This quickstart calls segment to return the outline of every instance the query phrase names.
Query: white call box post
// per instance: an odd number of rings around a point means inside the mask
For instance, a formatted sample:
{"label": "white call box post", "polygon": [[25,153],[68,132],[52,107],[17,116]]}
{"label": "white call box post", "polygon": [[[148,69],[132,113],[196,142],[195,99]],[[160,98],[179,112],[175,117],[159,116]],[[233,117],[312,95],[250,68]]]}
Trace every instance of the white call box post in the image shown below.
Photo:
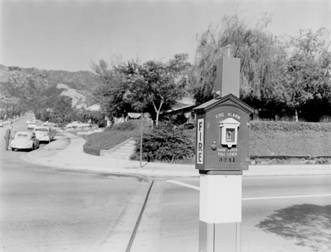
{"label": "white call box post", "polygon": [[202,174],[200,177],[200,209],[199,214],[200,220],[209,223],[234,223],[241,222],[241,215],[242,187],[242,175],[206,175]]}
{"label": "white call box post", "polygon": [[208,175],[200,174],[200,200],[199,217],[200,221],[199,240],[199,252],[240,252],[240,225],[242,218],[242,175]]}

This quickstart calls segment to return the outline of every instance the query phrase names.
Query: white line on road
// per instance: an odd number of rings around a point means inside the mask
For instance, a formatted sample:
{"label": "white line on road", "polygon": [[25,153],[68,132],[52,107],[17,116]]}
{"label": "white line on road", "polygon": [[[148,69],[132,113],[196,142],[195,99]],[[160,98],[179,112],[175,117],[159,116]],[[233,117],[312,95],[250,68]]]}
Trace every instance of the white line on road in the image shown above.
{"label": "white line on road", "polygon": [[[304,195],[291,195],[275,196],[257,197],[247,197],[242,199],[243,201],[258,200],[264,200],[283,199],[287,199],[306,198],[310,198],[327,197],[331,197],[331,194],[308,194]],[[179,185],[185,187],[190,188],[195,190],[200,191],[200,188],[197,186],[192,185],[187,183],[180,182],[175,180],[168,180],[165,182],[167,182]]]}
{"label": "white line on road", "polygon": [[310,198],[327,197],[331,197],[331,194],[308,194],[306,195],[291,195],[277,196],[259,197],[250,197],[244,198],[242,199],[246,201],[253,200],[264,200],[281,199],[288,199],[305,198]]}
{"label": "white line on road", "polygon": [[195,190],[200,191],[200,188],[197,186],[196,186],[189,184],[181,182],[174,180],[168,180],[165,182],[167,182],[183,186],[184,187],[190,188]]}

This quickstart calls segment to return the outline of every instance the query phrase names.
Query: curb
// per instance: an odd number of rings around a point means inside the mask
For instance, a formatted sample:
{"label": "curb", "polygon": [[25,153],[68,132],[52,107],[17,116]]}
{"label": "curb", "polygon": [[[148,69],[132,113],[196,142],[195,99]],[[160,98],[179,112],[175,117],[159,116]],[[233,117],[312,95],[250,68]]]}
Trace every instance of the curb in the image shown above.
{"label": "curb", "polygon": [[[108,176],[111,175],[117,176],[132,177],[146,181],[150,181],[152,179],[160,179],[183,178],[195,178],[199,177],[199,173],[193,174],[185,174],[181,173],[177,174],[171,173],[173,174],[168,173],[162,174],[158,173],[156,168],[152,170],[147,170],[143,168],[125,168],[114,170],[99,170],[80,167],[78,168],[69,167],[65,164],[55,164],[52,162],[47,162],[47,160],[37,160],[33,157],[24,156],[22,158],[24,161],[32,163],[37,165],[46,166],[55,170],[66,172],[72,172],[92,174]],[[248,171],[244,172],[243,177],[278,176],[303,176],[326,175],[331,175],[331,167],[327,167],[325,171],[321,171],[311,172],[313,171],[299,172],[295,171],[291,172],[261,172]],[[152,172],[156,170],[156,173]]]}
{"label": "curb", "polygon": [[64,165],[56,165],[43,161],[45,162],[35,160],[35,158],[26,156],[22,156],[20,157],[23,161],[40,166],[45,166],[49,168],[50,169],[55,170],[60,172],[77,173],[89,174],[93,175],[108,176],[129,177],[135,178],[142,181],[149,182],[154,179],[154,178],[155,177],[137,173],[122,172],[110,171],[92,170],[88,169],[75,169],[69,168]]}

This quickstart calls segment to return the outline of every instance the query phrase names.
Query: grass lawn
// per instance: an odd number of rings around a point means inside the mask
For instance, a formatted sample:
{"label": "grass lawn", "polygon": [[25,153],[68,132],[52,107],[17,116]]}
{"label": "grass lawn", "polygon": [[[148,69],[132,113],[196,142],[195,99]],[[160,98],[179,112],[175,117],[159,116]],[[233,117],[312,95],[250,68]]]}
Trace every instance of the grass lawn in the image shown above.
{"label": "grass lawn", "polygon": [[128,139],[131,137],[140,137],[140,121],[138,120],[136,121],[132,121],[126,122],[120,125],[117,125],[110,129],[106,129],[102,132],[92,134],[86,137],[86,142],[84,145],[84,151],[90,154],[99,155],[100,149],[106,150],[110,149]]}
{"label": "grass lawn", "polygon": [[86,139],[87,141],[85,145],[89,146],[93,146],[94,148],[107,150],[110,149],[118,144],[119,144],[131,137],[136,136],[136,132],[134,131],[126,131],[110,130],[108,131],[96,133],[89,135]]}

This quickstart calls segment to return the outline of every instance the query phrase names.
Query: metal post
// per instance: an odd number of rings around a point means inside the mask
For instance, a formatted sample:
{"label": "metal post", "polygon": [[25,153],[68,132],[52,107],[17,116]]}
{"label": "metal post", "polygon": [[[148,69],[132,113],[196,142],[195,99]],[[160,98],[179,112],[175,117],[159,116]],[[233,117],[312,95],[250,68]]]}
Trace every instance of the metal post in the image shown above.
{"label": "metal post", "polygon": [[224,252],[222,251],[231,252],[240,252],[241,248],[240,237],[240,223],[222,223],[224,224],[206,223],[200,220],[199,227],[199,252]]}
{"label": "metal post", "polygon": [[236,223],[236,252],[241,252],[241,227],[240,223]]}
{"label": "metal post", "polygon": [[142,168],[142,161],[143,145],[143,127],[144,129],[143,125],[144,127],[143,123],[144,125],[143,117],[143,113],[141,113],[141,126],[140,124],[141,128],[140,143],[140,168]]}

